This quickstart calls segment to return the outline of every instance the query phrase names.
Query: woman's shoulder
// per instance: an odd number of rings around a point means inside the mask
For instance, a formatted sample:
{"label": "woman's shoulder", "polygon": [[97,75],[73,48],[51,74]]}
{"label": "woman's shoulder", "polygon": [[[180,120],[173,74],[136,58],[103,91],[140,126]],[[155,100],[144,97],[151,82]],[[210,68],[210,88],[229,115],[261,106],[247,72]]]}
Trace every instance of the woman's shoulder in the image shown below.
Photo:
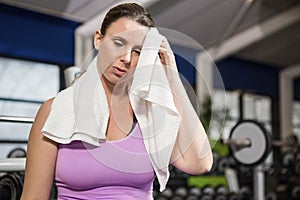
{"label": "woman's shoulder", "polygon": [[49,115],[50,111],[51,111],[51,107],[54,100],[54,96],[53,98],[51,98],[44,102],[40,107],[35,117],[34,123],[35,127],[37,124],[39,127],[43,125]]}

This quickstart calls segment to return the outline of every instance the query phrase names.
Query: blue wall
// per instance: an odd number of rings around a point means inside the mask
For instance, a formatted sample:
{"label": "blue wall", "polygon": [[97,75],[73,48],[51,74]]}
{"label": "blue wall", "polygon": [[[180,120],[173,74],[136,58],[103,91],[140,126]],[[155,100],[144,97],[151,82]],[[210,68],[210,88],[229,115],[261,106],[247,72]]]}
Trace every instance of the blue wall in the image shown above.
{"label": "blue wall", "polygon": [[278,82],[279,68],[259,63],[252,62],[233,57],[229,57],[216,63],[218,69],[221,75],[224,82],[225,88],[230,90],[234,90],[238,89],[250,92],[277,97],[278,95]]}
{"label": "blue wall", "polygon": [[54,17],[18,8],[0,4],[0,21],[1,25],[0,38],[0,54],[7,56],[33,60],[58,64],[73,65],[74,59],[74,30],[80,23],[75,22]]}
{"label": "blue wall", "polygon": [[177,61],[178,70],[181,75],[185,77],[185,78],[190,84],[194,86],[196,84],[195,77],[196,76],[195,71],[195,57],[197,53],[197,51],[192,49],[175,45],[171,45],[173,46],[171,47],[175,55],[176,63]]}

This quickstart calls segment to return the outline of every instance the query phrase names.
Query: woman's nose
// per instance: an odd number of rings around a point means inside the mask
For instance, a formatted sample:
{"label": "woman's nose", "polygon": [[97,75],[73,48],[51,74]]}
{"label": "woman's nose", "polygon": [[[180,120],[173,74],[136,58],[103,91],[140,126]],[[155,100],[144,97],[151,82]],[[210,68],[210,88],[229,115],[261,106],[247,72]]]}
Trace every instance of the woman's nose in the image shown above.
{"label": "woman's nose", "polygon": [[121,63],[122,62],[126,64],[130,64],[131,58],[131,51],[129,50],[127,51],[123,54],[120,56]]}

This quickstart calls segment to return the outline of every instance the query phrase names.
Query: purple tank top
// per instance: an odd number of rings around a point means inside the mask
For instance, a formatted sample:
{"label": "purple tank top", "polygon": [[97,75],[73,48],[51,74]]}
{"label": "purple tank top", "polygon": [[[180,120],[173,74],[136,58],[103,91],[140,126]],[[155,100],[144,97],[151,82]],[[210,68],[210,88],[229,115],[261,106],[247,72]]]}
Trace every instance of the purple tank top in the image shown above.
{"label": "purple tank top", "polygon": [[155,176],[150,160],[145,148],[140,128],[137,123],[133,130],[126,138],[119,140],[101,143],[100,147],[95,147],[79,141],[74,141],[70,144],[59,144],[56,166],[56,171],[55,178],[58,191],[58,200],[69,200],[78,199],[82,200],[117,199],[123,200],[142,199],[144,200],[153,199],[152,195],[153,183]]}

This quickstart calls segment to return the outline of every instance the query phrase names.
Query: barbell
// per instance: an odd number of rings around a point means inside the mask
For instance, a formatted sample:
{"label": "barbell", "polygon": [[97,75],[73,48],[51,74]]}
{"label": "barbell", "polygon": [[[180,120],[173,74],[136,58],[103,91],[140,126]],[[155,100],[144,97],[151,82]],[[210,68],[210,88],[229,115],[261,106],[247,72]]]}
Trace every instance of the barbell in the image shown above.
{"label": "barbell", "polygon": [[224,140],[223,143],[229,145],[232,154],[235,160],[243,165],[252,166],[256,165],[264,161],[269,154],[271,150],[272,146],[282,146],[291,144],[294,145],[298,145],[298,141],[294,138],[293,140],[288,142],[280,141],[272,141],[272,137],[270,133],[266,130],[264,126],[258,122],[253,120],[242,120],[235,125],[232,129],[228,140]]}

